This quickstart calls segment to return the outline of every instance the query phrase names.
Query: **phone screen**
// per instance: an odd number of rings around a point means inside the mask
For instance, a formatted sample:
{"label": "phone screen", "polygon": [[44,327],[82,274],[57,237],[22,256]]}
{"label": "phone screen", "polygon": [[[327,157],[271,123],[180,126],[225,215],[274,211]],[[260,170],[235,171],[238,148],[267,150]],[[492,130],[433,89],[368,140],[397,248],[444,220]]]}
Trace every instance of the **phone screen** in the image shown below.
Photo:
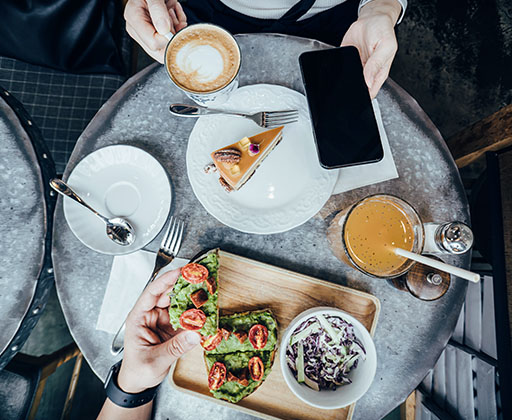
{"label": "phone screen", "polygon": [[354,47],[341,47],[324,50],[302,53],[299,59],[315,137],[319,159],[322,166],[326,168],[335,168],[364,163],[376,162],[383,158],[383,149],[367,86],[364,80],[363,69],[358,50]]}

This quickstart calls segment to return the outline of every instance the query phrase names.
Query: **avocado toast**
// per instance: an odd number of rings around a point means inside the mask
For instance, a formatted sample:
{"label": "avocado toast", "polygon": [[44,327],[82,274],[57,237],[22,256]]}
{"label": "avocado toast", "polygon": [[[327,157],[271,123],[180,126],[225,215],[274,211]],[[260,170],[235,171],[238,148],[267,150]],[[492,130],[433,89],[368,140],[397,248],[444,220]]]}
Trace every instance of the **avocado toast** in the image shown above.
{"label": "avocado toast", "polygon": [[218,254],[218,249],[214,249],[196,259],[192,262],[182,267],[180,276],[176,282],[170,297],[169,316],[171,325],[175,329],[183,328],[190,330],[195,330],[203,336],[209,336],[216,333],[218,326],[218,269],[219,265]]}
{"label": "avocado toast", "polygon": [[277,323],[270,310],[260,310],[219,317],[219,331],[216,336],[221,338],[214,341],[215,347],[205,350],[205,361],[209,373],[208,380],[210,390],[215,397],[236,403],[256,390],[262,383],[270,372],[272,367],[277,346]]}
{"label": "avocado toast", "polygon": [[[240,352],[224,354],[205,354],[205,359],[208,372],[212,372],[212,367],[216,362],[224,365],[226,370],[225,378],[222,384],[216,389],[210,389],[210,392],[217,398],[226,400],[233,403],[237,403],[242,399],[254,392],[262,383],[271,371],[275,352],[266,351],[262,352],[252,351],[254,352]],[[262,371],[264,375],[258,380],[254,380],[248,370],[249,361],[254,359],[252,358],[257,357],[262,361],[263,367]],[[209,385],[212,383],[209,377]]]}
{"label": "avocado toast", "polygon": [[205,351],[204,356],[208,373],[208,381],[210,390],[215,397],[236,403],[256,390],[262,383],[271,371],[277,346],[278,326],[271,310],[259,310],[223,316],[219,318],[218,297],[218,282],[219,260],[218,249],[214,249],[198,257],[183,267],[170,295],[169,318],[173,329],[181,328],[196,331],[201,335],[201,344]]}

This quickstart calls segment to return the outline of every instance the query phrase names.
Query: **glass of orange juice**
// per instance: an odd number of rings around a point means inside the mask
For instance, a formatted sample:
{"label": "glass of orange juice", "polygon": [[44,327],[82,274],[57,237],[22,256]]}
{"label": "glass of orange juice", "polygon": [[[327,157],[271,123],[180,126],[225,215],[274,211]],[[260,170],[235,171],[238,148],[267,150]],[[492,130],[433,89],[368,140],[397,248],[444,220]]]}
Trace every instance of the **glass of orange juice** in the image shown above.
{"label": "glass of orange juice", "polygon": [[414,265],[414,261],[394,254],[394,248],[400,248],[421,254],[424,244],[424,229],[421,219],[413,207],[403,200],[392,195],[377,194],[365,198],[337,214],[328,228],[328,240],[332,251],[338,258],[349,265],[370,276],[378,278],[393,278],[403,275]]}

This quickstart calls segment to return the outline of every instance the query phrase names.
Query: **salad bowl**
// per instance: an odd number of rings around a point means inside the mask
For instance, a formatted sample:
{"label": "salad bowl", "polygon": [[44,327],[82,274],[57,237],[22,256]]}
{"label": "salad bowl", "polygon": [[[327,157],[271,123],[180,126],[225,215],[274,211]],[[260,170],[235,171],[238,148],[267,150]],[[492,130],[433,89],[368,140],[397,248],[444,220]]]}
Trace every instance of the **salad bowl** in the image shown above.
{"label": "salad bowl", "polygon": [[[374,379],[377,363],[376,350],[371,336],[364,326],[354,317],[339,309],[328,307],[316,307],[303,312],[293,319],[284,333],[280,347],[280,364],[283,376],[288,386],[297,398],[314,407],[325,409],[337,409],[350,405],[359,399],[369,388]],[[307,353],[330,354],[326,357],[312,358],[300,353],[300,359],[290,346],[290,342],[308,348]],[[308,377],[308,372],[313,372],[318,377],[316,382]],[[305,322],[314,317],[318,322],[311,325]],[[336,317],[336,325],[330,324],[331,317]],[[338,373],[338,369],[343,369],[347,374]],[[314,366],[310,360],[317,359]],[[334,345],[335,341],[343,345]],[[302,332],[295,332],[298,328]],[[338,339],[333,341],[332,336]]]}

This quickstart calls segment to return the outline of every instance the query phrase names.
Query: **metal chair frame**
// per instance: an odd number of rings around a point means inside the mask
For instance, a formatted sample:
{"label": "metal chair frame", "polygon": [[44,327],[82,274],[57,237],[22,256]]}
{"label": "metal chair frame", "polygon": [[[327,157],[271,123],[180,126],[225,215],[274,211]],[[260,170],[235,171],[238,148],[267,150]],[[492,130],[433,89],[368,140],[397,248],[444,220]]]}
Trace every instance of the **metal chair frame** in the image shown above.
{"label": "metal chair frame", "polygon": [[0,87],[0,95],[11,107],[17,116],[20,122],[30,138],[36,155],[41,172],[42,180],[45,187],[45,209],[46,229],[44,241],[41,245],[44,249],[44,255],[42,267],[38,275],[36,287],[32,301],[19,329],[9,344],[6,350],[0,356],[0,370],[9,363],[9,362],[22,347],[38,320],[46,304],[51,286],[54,280],[51,256],[51,249],[53,222],[53,217],[56,201],[56,194],[48,187],[50,179],[56,176],[54,163],[49,151],[39,130],[21,104],[8,92]]}

